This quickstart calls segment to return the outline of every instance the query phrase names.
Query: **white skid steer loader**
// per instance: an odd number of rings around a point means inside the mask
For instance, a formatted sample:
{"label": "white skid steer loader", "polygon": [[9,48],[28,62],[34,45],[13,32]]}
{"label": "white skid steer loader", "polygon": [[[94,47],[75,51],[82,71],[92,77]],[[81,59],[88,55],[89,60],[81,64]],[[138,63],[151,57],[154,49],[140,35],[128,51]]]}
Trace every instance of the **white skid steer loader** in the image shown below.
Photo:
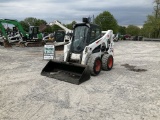
{"label": "white skid steer loader", "polygon": [[71,42],[68,44],[64,46],[64,55],[58,60],[50,60],[47,64],[43,69],[41,73],[41,75],[42,75],[53,78],[63,81],[68,82],[75,84],[79,84],[85,81],[90,79],[90,75],[94,75],[95,76],[99,74],[101,70],[111,70],[113,66],[113,60],[114,62],[113,55],[113,51],[114,53],[113,46],[114,45],[113,38],[113,31],[111,30],[106,31],[106,32],[102,37],[101,34],[101,30],[99,26],[94,24],[89,23],[88,19],[87,18],[83,18],[83,23],[79,23],[75,24],[73,32],[73,36]]}

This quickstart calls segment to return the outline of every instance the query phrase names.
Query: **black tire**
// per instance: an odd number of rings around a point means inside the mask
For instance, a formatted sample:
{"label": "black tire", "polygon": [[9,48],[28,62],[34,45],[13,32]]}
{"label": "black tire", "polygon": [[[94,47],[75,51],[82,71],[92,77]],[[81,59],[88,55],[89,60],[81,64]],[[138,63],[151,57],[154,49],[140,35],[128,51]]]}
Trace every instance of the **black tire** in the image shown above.
{"label": "black tire", "polygon": [[106,54],[104,54],[102,58],[102,69],[107,71],[112,69],[114,60],[112,55]]}
{"label": "black tire", "polygon": [[89,67],[91,75],[94,75],[95,76],[99,74],[101,70],[102,66],[102,62],[100,57],[97,57],[93,56],[95,57],[90,57],[87,64]]}

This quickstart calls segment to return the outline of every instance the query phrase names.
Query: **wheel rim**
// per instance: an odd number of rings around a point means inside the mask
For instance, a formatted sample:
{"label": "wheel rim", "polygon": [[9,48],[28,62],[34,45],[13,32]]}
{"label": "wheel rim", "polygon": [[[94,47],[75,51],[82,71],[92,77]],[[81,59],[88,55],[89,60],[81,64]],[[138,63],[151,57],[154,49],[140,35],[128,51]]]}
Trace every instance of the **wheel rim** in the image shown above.
{"label": "wheel rim", "polygon": [[96,72],[100,71],[101,67],[101,61],[100,60],[96,60],[96,64],[95,62],[96,67],[95,68]]}
{"label": "wheel rim", "polygon": [[113,58],[111,57],[109,57],[108,62],[108,67],[111,68],[113,64]]}

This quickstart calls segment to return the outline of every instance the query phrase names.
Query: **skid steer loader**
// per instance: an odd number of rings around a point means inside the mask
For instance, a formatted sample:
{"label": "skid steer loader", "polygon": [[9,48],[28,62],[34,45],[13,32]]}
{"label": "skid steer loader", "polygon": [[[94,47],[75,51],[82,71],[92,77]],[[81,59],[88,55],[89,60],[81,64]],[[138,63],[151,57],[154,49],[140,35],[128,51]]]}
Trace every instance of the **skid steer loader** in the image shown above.
{"label": "skid steer loader", "polygon": [[114,46],[113,37],[113,31],[111,30],[106,31],[106,32],[102,37],[101,34],[101,30],[99,26],[94,24],[90,23],[87,18],[83,18],[83,23],[79,23],[75,24],[73,32],[73,36],[71,42],[68,44],[64,46],[64,55],[59,58],[61,59],[57,60],[50,60],[45,67],[41,70],[41,75],[57,79],[63,81],[75,84],[79,84],[90,79],[90,75],[94,75],[95,76],[99,74],[101,70],[111,70],[113,66],[113,44]]}

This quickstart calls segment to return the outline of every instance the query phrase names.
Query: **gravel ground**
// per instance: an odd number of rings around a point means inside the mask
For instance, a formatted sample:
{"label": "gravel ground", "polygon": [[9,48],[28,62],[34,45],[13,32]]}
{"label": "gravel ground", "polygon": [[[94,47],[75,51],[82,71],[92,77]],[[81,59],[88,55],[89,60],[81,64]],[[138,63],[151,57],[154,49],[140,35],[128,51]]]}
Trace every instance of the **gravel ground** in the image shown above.
{"label": "gravel ground", "polygon": [[[102,71],[98,76],[94,77],[92,75],[91,79],[79,85],[76,85],[50,78],[45,77],[40,75],[42,69],[48,61],[43,60],[43,47],[36,47],[24,48],[14,47],[10,49],[7,49],[0,46],[0,120],[160,120],[160,42],[129,41],[120,41],[115,43],[114,66],[111,71]],[[61,53],[58,51],[57,56]]]}

